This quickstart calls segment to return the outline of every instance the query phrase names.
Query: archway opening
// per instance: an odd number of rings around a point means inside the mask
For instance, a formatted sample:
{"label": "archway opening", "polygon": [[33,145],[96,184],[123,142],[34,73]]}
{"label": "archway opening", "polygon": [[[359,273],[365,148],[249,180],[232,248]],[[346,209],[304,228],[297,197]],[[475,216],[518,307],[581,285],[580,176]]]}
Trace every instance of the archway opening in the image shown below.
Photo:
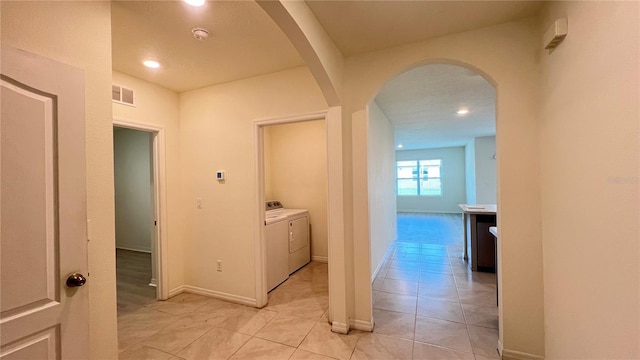
{"label": "archway opening", "polygon": [[[370,262],[372,281],[372,315],[378,326],[397,311],[414,317],[414,339],[462,351],[438,337],[442,326],[455,327],[460,335],[460,341],[472,351],[483,346],[477,339],[489,339],[497,349],[498,335],[498,319],[496,271],[497,264],[495,239],[488,231],[489,225],[496,226],[497,181],[496,160],[496,92],[494,86],[479,72],[465,65],[446,63],[437,63],[417,66],[390,79],[368,103],[367,120],[367,161]],[[482,228],[476,223],[464,225],[461,204],[466,204],[475,209],[487,205],[493,205],[481,219]],[[465,235],[474,248],[466,253]],[[478,269],[478,249],[483,257]],[[480,245],[476,242],[479,234],[478,229],[482,229]]]}

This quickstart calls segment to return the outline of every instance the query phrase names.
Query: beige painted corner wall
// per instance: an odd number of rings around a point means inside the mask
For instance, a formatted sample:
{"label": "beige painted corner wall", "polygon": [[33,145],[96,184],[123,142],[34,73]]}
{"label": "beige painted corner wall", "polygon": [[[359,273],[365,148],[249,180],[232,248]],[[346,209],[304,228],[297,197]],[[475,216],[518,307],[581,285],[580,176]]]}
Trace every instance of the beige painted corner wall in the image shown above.
{"label": "beige painted corner wall", "polygon": [[[537,87],[539,70],[537,62],[540,41],[537,19],[531,18],[435,39],[347,58],[345,64],[345,104],[343,108],[345,127],[349,127],[355,114],[359,114],[375,96],[384,83],[397,74],[424,63],[452,63],[469,67],[482,74],[497,87],[497,137],[499,191],[498,204],[498,220],[502,239],[498,257],[500,271],[498,276],[502,285],[500,293],[500,339],[505,349],[534,355],[544,355],[544,326],[539,166]],[[354,282],[370,281],[370,269],[368,261],[354,258]],[[345,129],[345,149],[359,143],[366,134]],[[351,243],[355,254],[369,253],[368,242],[355,237]],[[353,296],[347,300],[356,308],[365,308],[357,313],[370,313],[370,306],[366,301],[360,302]],[[369,222],[353,221],[353,234],[363,234],[369,226]],[[369,209],[345,204],[345,211],[353,211],[355,219],[365,219],[360,213]],[[359,188],[345,186],[345,199],[354,199]],[[360,184],[362,173],[355,173],[355,163],[353,184]],[[350,159],[346,153],[345,163]]]}
{"label": "beige painted corner wall", "polygon": [[640,359],[640,272],[639,153],[640,45],[639,2],[613,2],[551,2],[542,14],[540,32],[545,31],[556,18],[568,18],[568,36],[553,52],[540,51],[541,72],[541,169],[544,259],[546,354],[547,359]]}
{"label": "beige painted corner wall", "polygon": [[367,148],[368,192],[370,228],[370,254],[371,260],[370,269],[372,277],[382,262],[388,250],[397,237],[395,158],[395,145],[394,128],[374,100],[368,107],[369,112],[367,128],[368,138]]}
{"label": "beige painted corner wall", "polygon": [[270,197],[273,192],[272,180],[269,174],[267,169],[271,169],[271,161],[272,157],[271,152],[271,138],[270,133],[269,126],[265,126],[263,129],[263,159],[265,172],[264,183],[264,189],[266,201],[274,199]]}
{"label": "beige painted corner wall", "polygon": [[117,359],[117,326],[116,313],[114,212],[113,195],[112,115],[110,95],[111,89],[111,23],[109,2],[12,2],[2,1],[0,5],[2,16],[1,40],[3,45],[21,49],[83,69],[85,78],[85,96],[87,176],[87,216],[91,221],[89,232],[90,241],[88,259],[90,274],[88,281],[90,304],[90,352],[93,359]]}
{"label": "beige painted corner wall", "polygon": [[269,146],[269,151],[265,151],[265,182],[270,184],[269,188],[265,187],[265,195],[268,200],[278,200],[282,202],[285,208],[309,209],[311,232],[311,256],[326,262],[328,255],[327,230],[327,153],[326,124],[324,120],[315,120],[294,123],[265,126],[265,148]]}
{"label": "beige painted corner wall", "polygon": [[[332,86],[337,97],[335,104],[328,104],[332,106],[338,105],[342,96],[343,78],[343,56],[333,41],[308,6],[304,1],[287,1],[281,3],[300,27],[312,50],[316,55],[318,60],[321,64],[323,70],[314,73],[317,83],[324,83],[318,73],[323,72],[331,83],[321,85],[326,98],[333,100],[329,94],[332,93],[325,87]],[[298,51],[302,52],[302,48],[298,47]]]}
{"label": "beige painted corner wall", "polygon": [[135,90],[135,107],[121,104],[113,103],[113,118],[117,120],[146,125],[163,129],[165,141],[165,165],[166,173],[165,184],[167,223],[164,227],[167,241],[168,281],[169,290],[174,289],[184,284],[183,235],[183,221],[180,207],[182,188],[180,175],[181,169],[179,98],[178,93],[159,86],[113,70],[113,83]]}
{"label": "beige painted corner wall", "polygon": [[152,156],[151,137],[149,133],[130,129],[114,129],[114,171],[116,248],[147,252],[152,252],[152,231],[154,215],[153,209]]}
{"label": "beige painted corner wall", "polygon": [[[181,205],[185,221],[184,233],[185,265],[185,284],[202,290],[233,295],[236,299],[250,301],[256,298],[254,249],[256,224],[257,178],[254,150],[254,120],[295,115],[321,110],[326,110],[327,106],[319,89],[307,68],[302,67],[285,71],[191,91],[180,94],[180,110],[183,192]],[[222,183],[215,180],[216,170],[226,170],[226,180]],[[216,260],[222,260],[223,272],[216,272]],[[202,209],[196,209],[196,198],[202,199]]]}

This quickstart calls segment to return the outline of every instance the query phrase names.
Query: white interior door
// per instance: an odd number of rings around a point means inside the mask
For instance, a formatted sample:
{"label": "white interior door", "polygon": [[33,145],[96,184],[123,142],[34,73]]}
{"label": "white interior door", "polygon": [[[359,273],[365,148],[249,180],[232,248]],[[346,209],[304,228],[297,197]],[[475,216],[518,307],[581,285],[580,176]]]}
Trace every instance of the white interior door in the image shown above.
{"label": "white interior door", "polygon": [[85,359],[89,358],[88,313],[88,289],[83,284],[81,275],[87,276],[86,196],[85,189],[84,78],[82,70],[22,51],[3,47],[1,58],[0,184],[0,241],[1,271],[0,358],[5,359]]}

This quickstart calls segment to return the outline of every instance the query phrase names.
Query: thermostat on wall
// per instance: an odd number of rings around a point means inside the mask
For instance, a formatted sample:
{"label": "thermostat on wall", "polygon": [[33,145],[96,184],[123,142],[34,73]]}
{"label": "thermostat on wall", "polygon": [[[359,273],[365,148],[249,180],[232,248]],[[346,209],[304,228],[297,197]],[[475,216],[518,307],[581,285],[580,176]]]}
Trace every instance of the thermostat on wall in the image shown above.
{"label": "thermostat on wall", "polygon": [[216,180],[221,181],[225,179],[225,172],[223,171],[217,171],[216,174]]}

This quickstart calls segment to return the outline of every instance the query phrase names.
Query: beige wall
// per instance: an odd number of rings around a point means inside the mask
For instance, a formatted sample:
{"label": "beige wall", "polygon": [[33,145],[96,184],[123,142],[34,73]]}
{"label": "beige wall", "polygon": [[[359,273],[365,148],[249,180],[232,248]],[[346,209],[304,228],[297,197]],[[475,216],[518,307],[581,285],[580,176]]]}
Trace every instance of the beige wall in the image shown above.
{"label": "beige wall", "polygon": [[495,204],[497,197],[497,182],[496,159],[493,158],[496,153],[495,137],[493,136],[475,138],[474,144],[475,148],[475,158],[474,162],[475,172],[475,186],[476,202],[479,204]]}
{"label": "beige wall", "polygon": [[541,73],[541,170],[544,254],[546,354],[548,359],[640,359],[640,325],[639,178],[639,63],[639,2],[551,2],[543,13],[540,32],[545,31],[556,18],[568,17],[568,36],[552,53],[540,49]]}
{"label": "beige wall", "polygon": [[[345,254],[346,296],[348,315],[354,326],[357,321],[372,326],[373,322],[371,310],[372,304],[372,273],[370,211],[369,197],[368,146],[368,131],[369,115],[366,107],[352,115],[350,123],[350,134],[360,134],[360,136],[354,137],[350,147],[351,151],[351,160],[348,165],[351,171],[346,171],[345,179],[353,180],[349,187],[345,187],[345,198],[350,199],[349,206],[346,211],[345,226],[350,232],[345,237]],[[353,213],[353,208],[361,210]],[[357,188],[361,191],[352,191]]]}
{"label": "beige wall", "polygon": [[[250,301],[256,297],[254,258],[255,231],[256,227],[257,175],[254,162],[254,120],[298,114],[326,109],[326,104],[318,87],[307,69],[302,67],[290,70],[187,92],[180,94],[180,108],[183,194],[182,201],[185,223],[184,239],[185,253],[185,284],[207,291],[214,291],[221,295],[230,294],[241,300]],[[220,183],[215,180],[215,170],[226,170],[226,180]],[[223,272],[216,272],[216,260],[223,260]],[[195,209],[196,198],[202,198],[202,209]]]}
{"label": "beige wall", "polygon": [[319,87],[328,105],[332,107],[339,106],[342,94],[343,78],[343,56],[332,40],[304,1],[259,1],[258,3],[276,23],[288,37],[292,44],[301,55]]}
{"label": "beige wall", "polygon": [[[343,110],[345,121],[345,148],[355,147],[367,135],[348,128],[385,82],[397,74],[415,66],[430,62],[449,62],[470,67],[484,75],[497,87],[497,127],[498,175],[499,179],[498,218],[502,239],[499,254],[499,278],[502,285],[500,296],[500,339],[506,349],[536,355],[544,355],[544,346],[541,221],[540,206],[538,124],[537,111],[537,49],[540,41],[536,19],[527,19],[412,44],[347,58],[345,64],[345,103]],[[344,254],[354,260],[354,282],[370,281],[362,269],[370,276],[369,262],[352,255],[370,252],[368,241],[356,236],[345,248],[352,246],[353,250]],[[367,219],[359,213],[369,210],[352,204],[344,206],[347,211],[352,210],[354,219]],[[370,223],[361,221],[353,221],[353,234],[364,234]],[[348,300],[357,308],[371,308],[366,301],[358,302],[353,293]],[[352,199],[359,188],[345,186],[345,199]],[[362,173],[354,171],[353,184],[359,184]],[[345,151],[346,168],[351,168],[350,155]],[[351,220],[346,216],[347,231]],[[370,313],[370,310],[359,310],[358,313]]]}
{"label": "beige wall", "polygon": [[116,305],[114,239],[113,169],[111,93],[111,23],[109,2],[10,2],[2,1],[1,5],[2,21],[2,45],[15,47],[83,69],[85,73],[85,96],[87,176],[87,205],[88,217],[91,221],[89,232],[90,241],[88,259],[90,274],[88,288],[90,295],[90,350],[92,359],[117,359]]}
{"label": "beige wall", "polygon": [[465,176],[466,198],[466,204],[476,204],[476,178],[475,155],[475,138],[465,145]]}
{"label": "beige wall", "polygon": [[[337,105],[342,96],[343,76],[343,56],[332,40],[318,21],[306,3],[301,1],[291,1],[287,2],[282,2],[283,5],[300,26],[308,41],[321,64],[323,69],[331,84],[337,97],[337,103],[329,105]],[[329,85],[323,85],[324,96],[328,98],[329,91],[324,88]],[[316,81],[319,82],[320,78],[316,75]],[[301,51],[300,46],[297,50]]]}
{"label": "beige wall", "polygon": [[136,107],[113,103],[113,119],[138,124],[148,125],[152,127],[162,129],[165,144],[164,148],[165,158],[164,165],[166,169],[164,183],[166,202],[164,209],[167,215],[166,224],[160,228],[166,231],[167,264],[168,284],[169,290],[176,288],[184,284],[183,238],[183,222],[181,210],[181,159],[180,136],[179,99],[178,93],[159,86],[113,70],[113,83],[135,90]]}
{"label": "beige wall", "polygon": [[276,125],[265,127],[265,147],[270,147],[265,153],[265,182],[271,185],[265,189],[265,197],[270,200],[280,200],[286,208],[308,209],[310,216],[312,249],[311,254],[316,260],[327,261],[328,254],[327,231],[327,157],[326,125],[325,120],[318,120]]}
{"label": "beige wall", "polygon": [[495,136],[490,136],[486,137],[480,137],[472,139],[465,147],[465,161],[466,195],[466,202],[469,204],[495,204],[497,197],[497,171],[496,167],[497,163],[495,156],[496,156]]}
{"label": "beige wall", "polygon": [[458,204],[465,203],[466,198],[465,177],[465,151],[463,147],[449,147],[445,148],[396,151],[396,160],[425,160],[438,159],[442,160],[441,167],[442,196],[397,196],[397,211],[402,212],[452,213],[460,213],[461,211]]}
{"label": "beige wall", "polygon": [[371,262],[370,266],[372,281],[376,270],[380,267],[386,253],[397,236],[395,160],[395,145],[394,128],[374,100],[369,106],[367,134],[368,195],[370,228],[370,254]]}
{"label": "beige wall", "polygon": [[152,180],[152,159],[151,138],[149,133],[129,129],[115,128],[114,133],[114,167],[116,248],[147,252],[152,252],[152,230],[154,218]]}

